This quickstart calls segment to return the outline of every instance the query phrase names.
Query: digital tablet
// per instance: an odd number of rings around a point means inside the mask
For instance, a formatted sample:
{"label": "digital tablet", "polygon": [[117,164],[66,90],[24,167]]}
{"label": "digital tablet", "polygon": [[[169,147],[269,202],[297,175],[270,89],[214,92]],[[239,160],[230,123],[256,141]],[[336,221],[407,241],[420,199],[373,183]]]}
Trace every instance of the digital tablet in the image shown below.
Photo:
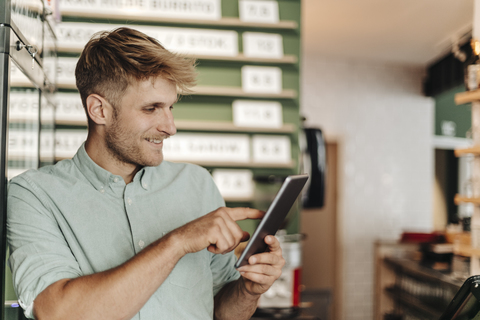
{"label": "digital tablet", "polygon": [[303,174],[299,175],[292,175],[287,177],[265,215],[259,224],[243,252],[234,266],[238,268],[244,265],[248,264],[248,260],[250,256],[258,253],[265,252],[268,246],[263,239],[268,235],[275,235],[275,234],[282,224],[289,211],[293,205],[308,179],[308,174]]}
{"label": "digital tablet", "polygon": [[463,284],[440,318],[438,320],[476,320],[480,319],[480,277],[478,274],[467,279]]}

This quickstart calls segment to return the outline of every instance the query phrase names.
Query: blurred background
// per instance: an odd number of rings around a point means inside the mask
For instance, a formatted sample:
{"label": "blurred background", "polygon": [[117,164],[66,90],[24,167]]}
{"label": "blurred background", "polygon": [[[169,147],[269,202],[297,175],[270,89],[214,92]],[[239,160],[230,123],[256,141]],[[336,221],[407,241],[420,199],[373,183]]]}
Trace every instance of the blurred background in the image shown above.
{"label": "blurred background", "polygon": [[[465,279],[479,271],[480,244],[475,243],[480,222],[474,219],[480,199],[477,163],[475,108],[480,75],[468,71],[480,66],[478,52],[470,42],[479,31],[474,0],[403,0],[398,2],[374,0],[108,0],[4,0],[3,5],[0,97],[2,102],[0,159],[4,177],[9,179],[22,172],[72,157],[87,136],[86,118],[74,80],[75,65],[82,48],[94,33],[122,26],[133,27],[159,40],[167,49],[198,59],[198,82],[193,94],[183,96],[173,109],[179,133],[164,142],[165,160],[194,163],[209,169],[228,206],[248,206],[266,210],[287,175],[308,172],[312,178],[288,216],[279,235],[288,262],[280,282],[261,300],[256,318],[335,319],[438,319]],[[4,277],[5,319],[23,319],[11,283],[10,271],[7,265],[0,272]],[[240,222],[243,229],[253,233],[258,221]],[[5,226],[5,203],[0,213]],[[0,190],[5,200],[5,185]],[[2,248],[6,248],[2,230]]]}

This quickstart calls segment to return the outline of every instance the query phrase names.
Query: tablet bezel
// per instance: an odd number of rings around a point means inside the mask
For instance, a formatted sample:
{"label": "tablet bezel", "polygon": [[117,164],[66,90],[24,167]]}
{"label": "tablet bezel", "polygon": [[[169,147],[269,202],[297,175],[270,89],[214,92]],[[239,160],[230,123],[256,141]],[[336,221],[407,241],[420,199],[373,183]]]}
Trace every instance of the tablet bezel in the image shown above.
{"label": "tablet bezel", "polygon": [[288,213],[298,197],[308,179],[308,174],[302,174],[298,175],[292,175],[287,177],[263,218],[259,224],[243,252],[235,264],[235,269],[248,264],[248,260],[252,255],[263,252],[267,249],[264,239],[267,235],[274,235],[280,227]]}

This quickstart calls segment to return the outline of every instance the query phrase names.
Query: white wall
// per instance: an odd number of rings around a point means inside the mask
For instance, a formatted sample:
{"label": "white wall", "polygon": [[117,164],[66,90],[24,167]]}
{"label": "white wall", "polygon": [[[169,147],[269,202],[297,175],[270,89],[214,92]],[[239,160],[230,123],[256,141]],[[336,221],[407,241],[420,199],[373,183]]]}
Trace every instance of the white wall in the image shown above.
{"label": "white wall", "polygon": [[339,148],[338,182],[339,186],[338,220],[338,231],[342,263],[340,272],[342,280],[342,317],[334,320],[346,319],[373,320],[373,242],[377,239],[398,239],[403,230],[432,231],[432,204],[433,152],[431,139],[433,134],[433,100],[422,95],[423,69],[334,60],[308,55],[303,56],[301,105],[302,113],[307,119],[307,124],[321,127],[328,139],[337,140]]}

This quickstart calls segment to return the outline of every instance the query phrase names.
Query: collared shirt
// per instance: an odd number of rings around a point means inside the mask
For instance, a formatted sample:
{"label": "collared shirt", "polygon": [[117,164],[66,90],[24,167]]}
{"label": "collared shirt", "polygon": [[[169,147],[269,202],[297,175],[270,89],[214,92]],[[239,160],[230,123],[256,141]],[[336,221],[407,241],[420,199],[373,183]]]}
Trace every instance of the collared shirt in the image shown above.
{"label": "collared shirt", "polygon": [[[148,245],[169,232],[225,204],[210,175],[206,170],[195,165],[164,162],[157,167],[144,167],[135,176],[132,182],[126,185],[122,177],[114,175],[100,167],[90,159],[83,145],[73,159],[61,161],[55,165],[29,171],[11,180],[9,184],[7,218],[7,236],[11,252],[9,263],[12,270],[14,286],[21,306],[25,309],[27,317],[32,317],[33,302],[37,295],[52,283],[65,278],[74,278],[107,270],[126,262]],[[177,264],[168,277],[133,319],[149,320],[170,319],[213,319],[213,296],[228,282],[239,278],[239,274],[233,267],[235,260],[234,254],[215,255],[205,250],[185,255]]]}

